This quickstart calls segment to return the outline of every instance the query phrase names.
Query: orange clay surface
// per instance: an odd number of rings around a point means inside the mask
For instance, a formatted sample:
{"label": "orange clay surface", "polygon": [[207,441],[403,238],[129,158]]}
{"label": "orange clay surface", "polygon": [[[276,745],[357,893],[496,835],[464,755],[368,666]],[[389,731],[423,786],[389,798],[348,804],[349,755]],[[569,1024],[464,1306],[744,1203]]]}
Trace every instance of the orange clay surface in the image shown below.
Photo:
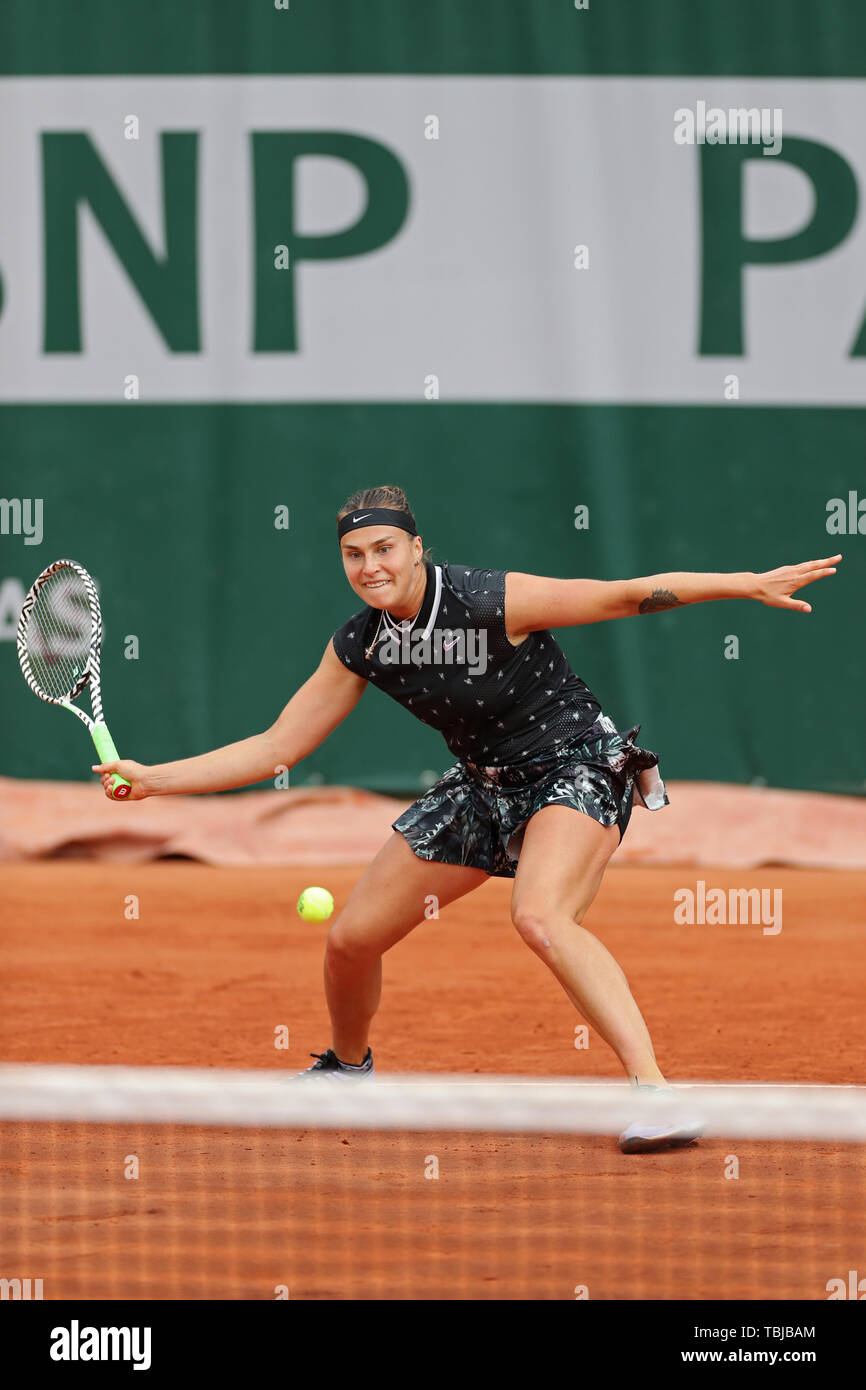
{"label": "orange clay surface", "polygon": [[[826,1283],[863,1267],[866,1160],[855,1146],[705,1140],[680,1152],[624,1157],[612,1137],[402,1134],[125,1127],[29,1126],[0,1123],[0,1277],[43,1278],[44,1297],[341,1298],[572,1298],[585,1287],[590,1298],[827,1298]],[[321,883],[334,893],[338,910],[363,867],[219,868],[177,863],[138,866],[47,863],[0,867],[0,1051],[3,1061],[299,1069],[330,1043],[320,968],[327,928],[302,922],[293,906],[303,887]],[[606,943],[626,971],[670,1080],[864,1083],[865,872],[611,867],[585,925]],[[619,1064],[597,1034],[575,1049],[576,1014],[558,985],[509,925],[509,882],[491,880],[417,929],[384,959],[384,997],[372,1034],[377,1071],[619,1077]],[[759,925],[676,925],[673,893],[701,877],[709,887],[782,889],[782,931],[768,936]],[[273,1046],[280,1025],[289,1030],[289,1050]],[[130,1154],[139,1160],[139,1177],[126,1177]],[[138,918],[126,917],[130,894],[138,898]]]}

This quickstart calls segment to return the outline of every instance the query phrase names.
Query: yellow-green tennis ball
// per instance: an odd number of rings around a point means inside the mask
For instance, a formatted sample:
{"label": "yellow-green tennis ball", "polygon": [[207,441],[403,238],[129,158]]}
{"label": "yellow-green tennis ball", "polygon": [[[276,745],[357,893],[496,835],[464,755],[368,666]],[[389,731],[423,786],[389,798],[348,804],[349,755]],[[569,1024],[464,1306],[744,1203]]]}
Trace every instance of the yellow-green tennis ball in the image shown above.
{"label": "yellow-green tennis ball", "polygon": [[297,911],[304,920],[311,922],[319,922],[329,919],[334,909],[334,899],[329,891],[321,887],[314,886],[306,889],[302,892],[297,904]]}

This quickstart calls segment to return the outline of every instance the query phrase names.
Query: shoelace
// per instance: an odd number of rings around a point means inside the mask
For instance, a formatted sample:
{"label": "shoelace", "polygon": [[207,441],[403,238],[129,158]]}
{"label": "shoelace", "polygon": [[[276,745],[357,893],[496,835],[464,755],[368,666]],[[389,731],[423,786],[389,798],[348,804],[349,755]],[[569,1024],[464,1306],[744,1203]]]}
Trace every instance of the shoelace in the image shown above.
{"label": "shoelace", "polygon": [[309,1055],[317,1060],[317,1065],[309,1070],[322,1069],[329,1069],[326,1059],[330,1056],[333,1056],[341,1070],[344,1065],[339,1060],[334,1053],[332,1049],[328,1049],[324,1054],[318,1054],[310,1053]]}

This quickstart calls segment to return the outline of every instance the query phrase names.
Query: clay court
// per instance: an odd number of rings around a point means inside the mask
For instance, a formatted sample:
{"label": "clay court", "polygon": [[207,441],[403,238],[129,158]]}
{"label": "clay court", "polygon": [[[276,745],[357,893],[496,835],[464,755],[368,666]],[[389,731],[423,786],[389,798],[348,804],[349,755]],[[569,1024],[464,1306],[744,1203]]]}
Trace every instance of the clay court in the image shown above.
{"label": "clay court", "polygon": [[[48,1297],[274,1298],[281,1287],[293,1298],[573,1298],[583,1288],[590,1298],[827,1298],[826,1281],[863,1267],[863,1145],[748,1143],[709,1139],[681,1152],[624,1157],[611,1138],[287,1131],[52,1126],[51,1140],[7,1122],[2,1128],[6,1275],[43,1277]],[[320,971],[326,929],[301,922],[293,904],[311,882],[331,888],[339,908],[364,866],[215,867],[176,862],[135,865],[53,861],[0,868],[3,973],[2,1050],[5,1061],[298,1070],[330,1042]],[[672,1081],[861,1083],[865,872],[768,868],[748,873],[748,887],[782,889],[783,930],[766,935],[760,925],[675,925],[673,893],[702,876],[710,887],[742,887],[743,874],[711,869],[611,867],[587,922],[620,960],[651,1028],[662,1067]],[[378,1075],[400,1072],[618,1078],[618,1063],[598,1037],[575,1048],[576,1015],[558,986],[509,925],[509,883],[493,879],[416,931],[385,958],[385,994],[372,1037]],[[124,1159],[134,1153],[141,1163],[137,1181],[124,1177]],[[424,1180],[430,1155],[439,1161],[438,1180]],[[732,1153],[740,1165],[736,1182],[724,1177]],[[289,1030],[289,1049],[273,1045],[279,1027]],[[138,917],[128,917],[130,894],[138,898]]]}
{"label": "clay court", "polygon": [[[0,701],[7,735],[0,754],[0,1302],[44,1300],[52,1322],[71,1312],[51,1358],[123,1360],[152,1299],[180,1332],[178,1356],[156,1327],[154,1368],[251,1372],[268,1364],[262,1317],[248,1335],[242,1304],[290,1300],[611,1301],[616,1327],[582,1325],[576,1352],[664,1376],[664,1323],[676,1324],[675,1363],[709,1351],[774,1364],[790,1351],[747,1325],[831,1299],[866,1300],[866,735],[861,597],[866,589],[866,216],[866,3],[755,4],[367,0],[361,4],[4,0],[0,5],[0,161],[7,191],[0,245]],[[397,822],[406,840],[339,931],[323,978],[328,933]],[[495,877],[437,912],[458,877],[441,865],[519,876],[512,924],[512,879]],[[420,924],[384,958],[384,996],[366,1043],[381,948],[417,911]],[[297,899],[311,887],[334,895],[336,914],[302,921]],[[15,1364],[46,1363],[21,1317]],[[572,925],[572,914],[605,945],[626,976],[652,1045],[616,966]],[[79,1326],[107,1298],[119,1328]],[[584,919],[615,826],[624,833]],[[291,1373],[278,1316],[274,1364]],[[820,1365],[841,1347],[834,1313]],[[210,1320],[198,1336],[186,1300]],[[217,1320],[202,1304],[233,1301]]]}

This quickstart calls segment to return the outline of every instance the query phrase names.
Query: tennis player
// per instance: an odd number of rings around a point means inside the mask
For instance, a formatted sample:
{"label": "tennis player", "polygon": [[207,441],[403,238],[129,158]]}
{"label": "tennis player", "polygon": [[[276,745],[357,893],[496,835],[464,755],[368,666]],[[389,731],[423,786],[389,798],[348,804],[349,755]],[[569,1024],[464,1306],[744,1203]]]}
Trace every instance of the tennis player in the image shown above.
{"label": "tennis player", "polygon": [[[810,612],[809,605],[791,596],[805,585],[832,572],[840,556],[755,574],[670,573],[622,581],[547,578],[524,573],[432,563],[403,490],[389,486],[357,491],[338,512],[338,541],[346,579],[363,606],[329,640],[320,664],[268,731],[204,755],[153,767],[125,760],[98,765],[107,792],[114,771],[132,783],[130,797],[210,792],[254,783],[304,759],[347,717],[371,682],[443,736],[456,761],[393,825],[393,834],[358,881],[330,929],[325,956],[325,986],[332,1026],[332,1045],[302,1077],[348,1080],[373,1074],[370,1027],[381,998],[381,957],[419,923],[431,894],[442,908],[480,886],[490,876],[514,879],[510,916],[522,939],[552,972],[580,1014],[612,1048],[634,1086],[669,1094],[647,1027],[620,966],[603,944],[581,924],[630,820],[633,804],[655,811],[669,802],[655,754],[637,745],[638,725],[621,733],[571,666],[549,630],[661,611],[712,599],[752,598],[774,607]],[[660,1123],[632,1125],[619,1139],[625,1152],[680,1145],[695,1139],[699,1126],[660,1119]]]}

